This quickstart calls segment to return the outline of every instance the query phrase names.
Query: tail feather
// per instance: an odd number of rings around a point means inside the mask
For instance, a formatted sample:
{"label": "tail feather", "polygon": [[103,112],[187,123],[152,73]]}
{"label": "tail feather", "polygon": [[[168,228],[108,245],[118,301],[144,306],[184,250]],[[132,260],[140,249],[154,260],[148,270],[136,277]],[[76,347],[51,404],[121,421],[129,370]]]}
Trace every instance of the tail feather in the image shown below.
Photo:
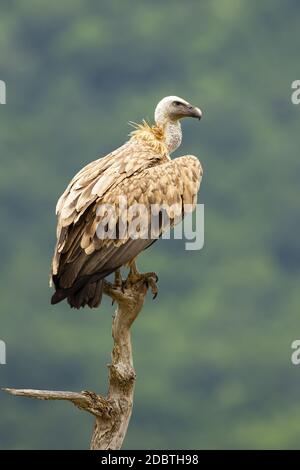
{"label": "tail feather", "polygon": [[101,303],[103,292],[103,279],[99,280],[96,283],[95,293],[93,297],[89,299],[88,304],[88,305],[90,308],[94,308],[98,307]]}
{"label": "tail feather", "polygon": [[87,305],[91,308],[97,308],[101,303],[103,292],[103,288],[104,278],[114,272],[114,269],[108,269],[103,271],[100,273],[96,273],[78,278],[72,286],[68,288],[62,288],[60,284],[60,280],[59,276],[53,276],[52,278],[56,290],[51,299],[51,304],[57,304],[66,298],[71,308],[78,309]]}
{"label": "tail feather", "polygon": [[51,304],[53,305],[58,303],[62,301],[67,298],[67,300],[71,308],[78,309],[87,305],[91,308],[95,308],[99,306],[101,302],[102,298],[103,290],[103,281],[101,278],[100,280],[94,281],[90,280],[83,285],[78,288],[67,288],[69,289],[58,288],[51,298]]}
{"label": "tail feather", "polygon": [[68,297],[68,291],[71,289],[57,289],[55,293],[52,295],[51,299],[51,303],[52,305],[56,304],[60,302],[66,298]]}
{"label": "tail feather", "polygon": [[67,298],[67,300],[71,308],[78,309],[87,305],[91,308],[95,308],[99,306],[101,302],[103,290],[103,279],[97,281],[88,283],[86,284],[80,289],[74,293],[70,293]]}

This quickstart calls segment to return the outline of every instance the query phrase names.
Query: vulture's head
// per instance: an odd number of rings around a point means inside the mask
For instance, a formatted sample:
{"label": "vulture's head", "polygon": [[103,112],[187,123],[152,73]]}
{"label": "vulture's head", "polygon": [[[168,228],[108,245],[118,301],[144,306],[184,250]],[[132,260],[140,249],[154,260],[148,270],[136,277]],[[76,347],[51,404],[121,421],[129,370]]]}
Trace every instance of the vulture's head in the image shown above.
{"label": "vulture's head", "polygon": [[191,117],[196,118],[200,120],[202,116],[202,112],[199,108],[192,105],[183,99],[179,97],[175,96],[169,96],[162,99],[158,104],[155,110],[155,121],[157,125],[163,125],[167,122],[172,121],[177,121],[180,119],[187,117]]}

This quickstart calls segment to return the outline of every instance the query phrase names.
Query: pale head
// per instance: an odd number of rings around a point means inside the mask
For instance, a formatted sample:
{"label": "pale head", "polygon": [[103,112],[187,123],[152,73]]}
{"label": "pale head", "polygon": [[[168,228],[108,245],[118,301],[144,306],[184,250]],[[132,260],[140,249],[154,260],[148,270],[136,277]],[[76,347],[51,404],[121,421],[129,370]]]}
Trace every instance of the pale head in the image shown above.
{"label": "pale head", "polygon": [[202,115],[202,111],[185,100],[177,96],[169,96],[162,99],[158,104],[155,110],[155,121],[157,125],[164,125],[169,122],[175,122],[185,117],[191,117],[201,119]]}

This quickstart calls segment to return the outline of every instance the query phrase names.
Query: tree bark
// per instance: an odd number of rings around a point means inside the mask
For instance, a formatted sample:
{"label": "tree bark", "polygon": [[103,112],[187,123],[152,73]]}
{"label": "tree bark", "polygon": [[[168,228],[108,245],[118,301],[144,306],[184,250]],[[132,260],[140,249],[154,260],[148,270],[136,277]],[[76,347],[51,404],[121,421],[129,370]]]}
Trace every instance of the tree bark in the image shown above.
{"label": "tree bark", "polygon": [[103,397],[93,392],[88,391],[76,392],[4,388],[3,390],[13,395],[46,400],[65,400],[71,402],[78,408],[94,415],[96,419],[90,447],[93,450],[115,450],[120,449],[125,437],[132,412],[135,380],[136,376],[133,363],[130,329],[142,308],[147,291],[147,284],[142,280],[130,285],[115,286],[105,281],[103,291],[117,303],[117,308],[113,318],[112,331],[113,341],[112,362],[109,366],[109,384],[107,397]]}

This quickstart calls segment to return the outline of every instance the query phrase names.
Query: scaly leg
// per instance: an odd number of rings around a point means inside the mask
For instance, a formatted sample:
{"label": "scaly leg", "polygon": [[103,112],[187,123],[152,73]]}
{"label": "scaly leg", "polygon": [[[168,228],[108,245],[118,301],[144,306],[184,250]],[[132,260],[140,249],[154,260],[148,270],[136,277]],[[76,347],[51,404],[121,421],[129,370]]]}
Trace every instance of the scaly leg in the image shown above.
{"label": "scaly leg", "polygon": [[115,287],[120,288],[122,288],[123,281],[121,273],[121,270],[119,269],[117,269],[114,274],[115,274],[115,276],[114,283]]}
{"label": "scaly leg", "polygon": [[[122,278],[121,271],[122,270],[118,269],[114,272],[114,284],[112,285],[114,289],[118,289],[122,290],[123,293],[124,291],[123,280]],[[113,298],[112,301],[112,305],[113,305],[115,301]]]}

